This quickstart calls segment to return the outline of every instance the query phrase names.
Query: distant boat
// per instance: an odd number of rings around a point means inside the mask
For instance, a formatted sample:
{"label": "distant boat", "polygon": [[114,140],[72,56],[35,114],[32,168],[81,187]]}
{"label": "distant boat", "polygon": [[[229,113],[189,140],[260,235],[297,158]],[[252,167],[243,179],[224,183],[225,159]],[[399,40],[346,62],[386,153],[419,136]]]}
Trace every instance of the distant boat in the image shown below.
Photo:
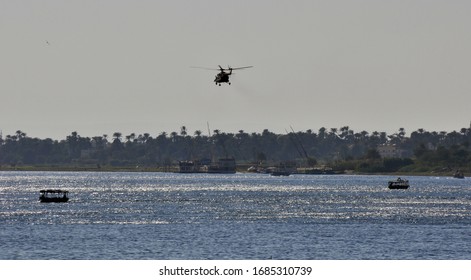
{"label": "distant boat", "polygon": [[49,190],[40,190],[40,196],[39,198],[40,202],[47,203],[53,202],[55,203],[68,202],[69,198],[68,197],[68,191],[58,190],[53,190],[47,189]]}
{"label": "distant boat", "polygon": [[388,188],[391,189],[408,189],[409,187],[409,182],[410,181],[399,178],[394,181],[389,181],[388,184]]}
{"label": "distant boat", "polygon": [[464,173],[462,171],[458,170],[456,170],[453,176],[455,178],[464,179]]}
{"label": "distant boat", "polygon": [[291,174],[291,172],[290,171],[276,170],[274,171],[273,171],[269,174],[272,176],[290,176]]}
{"label": "distant boat", "polygon": [[268,173],[272,176],[290,176],[290,175],[295,173],[296,171],[296,164],[293,162],[288,162],[290,161],[286,162],[282,162],[277,165],[276,166],[267,168],[267,173]]}

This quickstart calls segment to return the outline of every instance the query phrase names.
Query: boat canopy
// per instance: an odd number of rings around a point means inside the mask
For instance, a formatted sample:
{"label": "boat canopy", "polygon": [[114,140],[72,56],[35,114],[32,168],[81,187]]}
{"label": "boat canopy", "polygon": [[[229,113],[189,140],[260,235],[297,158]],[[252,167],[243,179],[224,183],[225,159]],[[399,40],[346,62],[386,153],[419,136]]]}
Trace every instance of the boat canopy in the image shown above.
{"label": "boat canopy", "polygon": [[40,193],[44,194],[47,193],[52,193],[63,194],[67,194],[68,192],[69,191],[57,190],[47,189],[49,190],[40,190]]}

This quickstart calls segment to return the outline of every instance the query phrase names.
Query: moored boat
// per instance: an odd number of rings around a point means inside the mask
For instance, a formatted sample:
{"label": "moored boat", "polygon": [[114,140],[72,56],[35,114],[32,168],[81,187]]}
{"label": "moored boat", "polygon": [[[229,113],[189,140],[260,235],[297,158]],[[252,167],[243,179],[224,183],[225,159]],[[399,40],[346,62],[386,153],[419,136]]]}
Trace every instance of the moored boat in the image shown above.
{"label": "moored boat", "polygon": [[49,189],[47,190],[40,190],[40,196],[39,198],[40,202],[47,203],[53,202],[56,203],[64,202],[68,202],[69,198],[68,197],[68,191],[60,190],[53,190]]}
{"label": "moored boat", "polygon": [[290,171],[276,170],[274,171],[273,171],[269,174],[272,176],[290,176],[291,174],[291,172]]}
{"label": "moored boat", "polygon": [[409,188],[409,182],[410,181],[399,178],[394,181],[389,181],[388,184],[388,188],[391,189],[405,189]]}
{"label": "moored boat", "polygon": [[464,173],[462,171],[458,170],[456,170],[453,176],[455,178],[464,179]]}

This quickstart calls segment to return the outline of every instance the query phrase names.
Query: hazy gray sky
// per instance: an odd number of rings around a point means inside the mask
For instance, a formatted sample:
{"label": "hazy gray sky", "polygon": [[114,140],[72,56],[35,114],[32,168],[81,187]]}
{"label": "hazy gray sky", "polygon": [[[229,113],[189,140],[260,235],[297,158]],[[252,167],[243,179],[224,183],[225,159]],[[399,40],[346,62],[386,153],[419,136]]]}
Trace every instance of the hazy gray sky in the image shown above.
{"label": "hazy gray sky", "polygon": [[[323,1],[309,0],[278,1],[268,0],[226,1],[222,0],[138,1],[99,0],[61,1],[19,1],[0,0],[0,128],[4,136],[21,130],[31,137],[63,139],[73,131],[89,137],[120,132],[124,135],[148,133],[155,136],[162,132],[180,131],[180,126],[186,126],[191,135],[196,129],[207,133],[207,121],[211,130],[260,132],[264,129],[283,134],[291,126],[298,131],[347,126],[358,132],[362,130],[394,132],[403,127],[409,133],[420,128],[432,131],[450,131],[468,126],[471,119],[471,1],[413,0],[327,0]],[[216,71],[194,69],[189,66],[214,67],[218,65],[234,67],[252,65],[256,67],[239,71],[232,78],[232,85],[216,86],[213,82]]]}

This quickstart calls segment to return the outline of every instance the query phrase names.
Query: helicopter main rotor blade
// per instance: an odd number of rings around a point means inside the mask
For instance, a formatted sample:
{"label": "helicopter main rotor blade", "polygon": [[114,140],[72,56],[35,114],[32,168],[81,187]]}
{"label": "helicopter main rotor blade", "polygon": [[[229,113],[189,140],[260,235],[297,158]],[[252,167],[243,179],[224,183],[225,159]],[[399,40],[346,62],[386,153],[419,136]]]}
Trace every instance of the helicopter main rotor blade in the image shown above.
{"label": "helicopter main rotor blade", "polygon": [[190,66],[190,68],[194,68],[208,70],[217,71],[234,70],[239,70],[248,68],[252,68],[253,66],[238,67],[234,68],[233,68],[229,66],[228,67],[227,69],[222,67],[223,66],[218,65],[219,69],[203,67],[194,66]]}
{"label": "helicopter main rotor blade", "polygon": [[242,67],[230,68],[228,69],[237,70],[249,68],[252,68],[254,66],[245,66],[247,67]]}

